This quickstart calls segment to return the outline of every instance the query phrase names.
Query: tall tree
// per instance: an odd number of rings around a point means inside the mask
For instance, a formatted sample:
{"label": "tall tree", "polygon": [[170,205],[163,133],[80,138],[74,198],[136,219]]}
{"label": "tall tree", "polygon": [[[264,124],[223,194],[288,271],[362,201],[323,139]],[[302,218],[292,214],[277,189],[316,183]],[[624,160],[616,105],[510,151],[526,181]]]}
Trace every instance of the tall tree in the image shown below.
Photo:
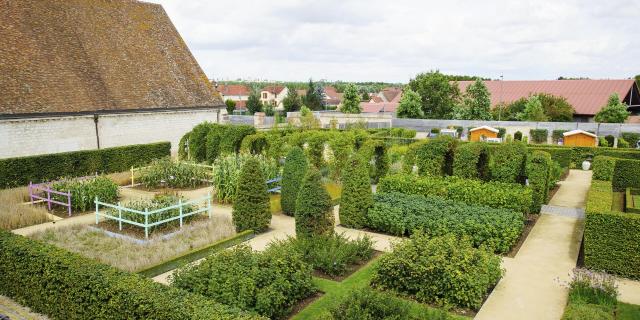
{"label": "tall tree", "polygon": [[305,105],[312,110],[323,110],[323,102],[324,100],[322,95],[318,92],[316,84],[310,78],[307,88],[307,92],[304,101]]}
{"label": "tall tree", "polygon": [[251,114],[253,114],[257,112],[261,112],[263,108],[262,102],[260,101],[260,97],[258,92],[256,91],[252,91],[248,98],[247,103],[246,102],[247,111]]}
{"label": "tall tree", "polygon": [[453,115],[455,119],[470,120],[492,120],[491,107],[490,94],[486,86],[482,80],[478,79],[473,83],[468,86],[463,96],[462,102],[455,107]]}
{"label": "tall tree", "polygon": [[292,112],[299,111],[303,104],[302,101],[295,88],[290,86],[288,89],[288,94],[283,100],[283,107],[286,113],[287,112]]}
{"label": "tall tree", "polygon": [[575,111],[573,107],[564,97],[543,93],[536,94],[537,95],[542,105],[544,112],[548,119],[548,121],[559,122],[569,122],[573,121],[573,115]]}
{"label": "tall tree", "polygon": [[422,100],[419,94],[407,87],[403,92],[396,112],[398,118],[424,118],[424,113],[422,109]]}
{"label": "tall tree", "polygon": [[435,119],[450,119],[452,116],[453,109],[459,99],[460,91],[456,82],[450,82],[448,77],[437,70],[424,73],[418,74],[415,79],[411,79],[408,85],[410,89],[418,93],[422,99],[422,109],[426,118]]}
{"label": "tall tree", "polygon": [[271,219],[270,202],[266,184],[266,180],[261,168],[259,161],[255,158],[249,158],[242,167],[237,184],[236,194],[233,205],[232,218],[234,224],[237,232],[251,229],[257,232],[263,231],[269,226]]}
{"label": "tall tree", "polygon": [[225,101],[226,109],[228,114],[232,114],[235,109],[236,105],[236,103],[234,100],[228,99],[226,100]]}
{"label": "tall tree", "polygon": [[525,121],[547,121],[548,119],[544,112],[541,101],[537,95],[533,95],[529,97],[529,98],[525,106],[524,112],[520,114],[520,120]]}
{"label": "tall tree", "polygon": [[362,101],[368,102],[371,98],[368,92],[366,91],[365,90],[362,94]]}
{"label": "tall tree", "polygon": [[629,117],[630,113],[627,109],[627,105],[621,102],[619,97],[617,93],[613,93],[609,98],[607,103],[595,116],[595,122],[612,123],[622,123]]}
{"label": "tall tree", "polygon": [[343,94],[342,104],[339,110],[344,113],[349,113],[354,114],[361,113],[362,109],[360,105],[361,99],[360,95],[358,93],[357,89],[355,85],[351,83],[347,85]]}

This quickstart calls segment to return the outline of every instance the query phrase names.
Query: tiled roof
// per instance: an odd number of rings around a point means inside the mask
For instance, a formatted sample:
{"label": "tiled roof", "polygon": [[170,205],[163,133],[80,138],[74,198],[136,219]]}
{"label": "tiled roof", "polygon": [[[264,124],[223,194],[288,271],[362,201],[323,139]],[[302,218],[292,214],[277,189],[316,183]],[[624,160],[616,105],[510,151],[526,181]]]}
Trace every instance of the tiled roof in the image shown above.
{"label": "tiled roof", "polygon": [[[545,81],[483,81],[491,94],[492,107],[502,102],[509,103],[535,93],[545,93],[565,97],[579,115],[594,115],[606,104],[607,100],[612,93],[618,93],[621,99],[624,99],[634,85],[634,80],[549,80]],[[459,81],[458,83],[462,93],[473,81]]]}
{"label": "tiled roof", "polygon": [[396,112],[398,105],[398,103],[377,103],[365,102],[361,102],[360,106],[361,106],[363,114],[364,113],[368,113],[387,112]]}
{"label": "tiled roof", "polygon": [[286,87],[282,86],[268,86],[264,88],[263,87],[262,91],[266,91],[276,95],[280,94],[284,89]]}
{"label": "tiled roof", "polygon": [[384,88],[381,92],[382,94],[388,102],[390,102],[397,98],[402,91],[402,89],[401,88],[393,87],[386,87],[388,88]]}
{"label": "tiled roof", "polygon": [[130,0],[1,0],[0,5],[0,93],[0,114],[67,112],[182,107],[220,106],[222,102],[183,40],[160,5]]}
{"label": "tiled roof", "polygon": [[219,85],[218,88],[218,92],[224,96],[249,96],[250,94],[250,90],[247,86],[241,85],[236,85],[238,84],[234,85]]}

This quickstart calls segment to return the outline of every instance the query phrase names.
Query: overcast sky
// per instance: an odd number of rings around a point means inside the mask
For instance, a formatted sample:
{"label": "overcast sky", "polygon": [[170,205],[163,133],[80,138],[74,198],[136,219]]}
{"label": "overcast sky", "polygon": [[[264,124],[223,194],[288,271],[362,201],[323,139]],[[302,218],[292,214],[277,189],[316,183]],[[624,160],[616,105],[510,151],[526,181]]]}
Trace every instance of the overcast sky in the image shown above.
{"label": "overcast sky", "polygon": [[446,73],[472,75],[497,78],[503,73],[505,79],[554,79],[560,76],[600,78],[627,78],[640,73],[640,0],[567,0],[401,1],[378,0],[362,1],[325,0],[321,1],[260,1],[150,0],[163,6],[207,75],[216,79],[237,79],[305,80],[309,78],[330,80],[406,82],[418,72],[438,69]]}

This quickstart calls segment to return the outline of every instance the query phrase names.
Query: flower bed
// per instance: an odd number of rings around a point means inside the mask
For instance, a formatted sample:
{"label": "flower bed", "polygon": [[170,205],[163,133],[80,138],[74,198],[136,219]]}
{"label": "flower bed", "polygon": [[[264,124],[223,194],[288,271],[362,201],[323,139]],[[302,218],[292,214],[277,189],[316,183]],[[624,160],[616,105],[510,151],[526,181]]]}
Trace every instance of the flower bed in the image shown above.
{"label": "flower bed", "polygon": [[[149,166],[138,169],[139,173],[137,179],[145,188],[150,189],[162,187],[175,188],[194,188],[206,184],[211,175],[211,170],[194,163],[178,162],[173,161],[169,158],[161,158],[153,161]],[[134,169],[132,169],[132,184],[134,180]]]}

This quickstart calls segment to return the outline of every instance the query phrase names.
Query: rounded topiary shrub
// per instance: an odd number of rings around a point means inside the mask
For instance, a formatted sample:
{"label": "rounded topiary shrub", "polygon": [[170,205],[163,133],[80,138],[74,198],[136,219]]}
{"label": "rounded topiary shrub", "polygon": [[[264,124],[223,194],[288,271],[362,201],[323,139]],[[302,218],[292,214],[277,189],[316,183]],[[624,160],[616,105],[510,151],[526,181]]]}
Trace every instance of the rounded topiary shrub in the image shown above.
{"label": "rounded topiary shrub", "polygon": [[289,152],[286,159],[283,171],[281,194],[281,199],[280,199],[282,210],[286,215],[292,216],[295,214],[296,202],[299,191],[308,168],[308,163],[303,150],[299,147],[293,147]]}
{"label": "rounded topiary shrub", "polygon": [[265,177],[261,169],[259,161],[255,158],[251,158],[246,161],[241,170],[235,197],[233,204],[232,218],[237,232],[251,229],[257,232],[263,231],[269,226],[271,218],[270,201],[267,189]]}
{"label": "rounded topiary shrub", "polygon": [[296,204],[295,219],[296,235],[299,237],[318,235],[328,235],[333,233],[334,218],[333,213],[333,208],[330,197],[321,182],[321,175],[316,168],[309,169],[301,187]]}
{"label": "rounded topiary shrub", "polygon": [[339,216],[340,214],[340,222],[342,225],[354,228],[362,228],[366,223],[366,217],[368,209],[373,205],[373,198],[370,181],[367,167],[359,157],[351,157],[344,176],[344,183],[341,196]]}
{"label": "rounded topiary shrub", "polygon": [[375,267],[371,283],[376,288],[395,291],[410,296],[418,301],[443,306],[443,305],[474,309],[479,309],[490,288],[497,284],[502,275],[500,267],[501,258],[487,250],[473,248],[468,238],[458,238],[452,235],[432,238],[420,233],[415,233],[410,240],[395,245],[392,253],[382,256]]}

